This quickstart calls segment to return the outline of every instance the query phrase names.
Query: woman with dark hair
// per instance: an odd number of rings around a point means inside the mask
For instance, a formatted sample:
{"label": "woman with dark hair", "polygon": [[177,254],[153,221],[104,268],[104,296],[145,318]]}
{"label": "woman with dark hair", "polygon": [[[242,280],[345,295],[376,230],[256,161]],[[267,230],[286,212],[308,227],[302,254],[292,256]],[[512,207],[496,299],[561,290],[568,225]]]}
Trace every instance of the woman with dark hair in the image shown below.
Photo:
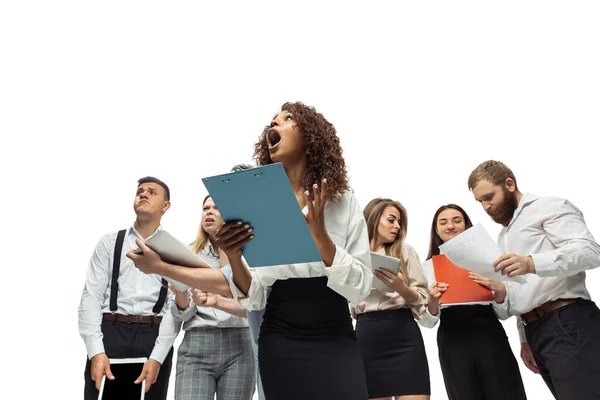
{"label": "woman with dark hair", "polygon": [[406,210],[400,202],[389,199],[377,198],[368,203],[363,212],[367,225],[371,251],[394,257],[400,260],[399,273],[395,274],[385,269],[381,269],[374,265],[374,275],[394,291],[390,292],[372,289],[368,297],[352,307],[353,315],[357,318],[356,332],[366,374],[370,399],[423,400],[429,399],[430,385],[428,364],[423,339],[415,318],[419,319],[424,314],[428,296],[426,280],[416,251],[404,241],[407,234],[408,223]]}
{"label": "woman with dark hair", "polygon": [[286,103],[263,131],[256,144],[254,157],[258,166],[279,162],[283,165],[295,194],[300,208],[304,210],[307,223],[321,257],[321,262],[249,269],[242,261],[242,247],[253,238],[252,227],[233,221],[227,222],[217,235],[219,246],[228,256],[233,273],[231,291],[247,310],[257,310],[266,306],[259,338],[259,366],[265,395],[268,400],[288,400],[327,399],[364,400],[368,398],[365,376],[347,302],[360,302],[371,290],[372,276],[367,229],[359,205],[349,188],[346,168],[335,127],[313,108],[300,103]]}
{"label": "woman with dark hair", "polygon": [[479,284],[493,291],[494,301],[481,302],[458,305],[440,305],[439,299],[449,287],[447,283],[436,281],[433,266],[433,257],[440,255],[439,246],[471,227],[472,223],[466,212],[459,205],[449,204],[440,207],[435,214],[431,226],[430,247],[427,259],[422,265],[430,285],[430,296],[426,312],[420,323],[424,326],[431,328],[441,320],[437,335],[439,359],[449,400],[477,399],[494,400],[513,400],[527,399],[517,362],[511,349],[505,332],[498,318],[508,319],[505,285],[501,282],[470,272],[469,277]]}

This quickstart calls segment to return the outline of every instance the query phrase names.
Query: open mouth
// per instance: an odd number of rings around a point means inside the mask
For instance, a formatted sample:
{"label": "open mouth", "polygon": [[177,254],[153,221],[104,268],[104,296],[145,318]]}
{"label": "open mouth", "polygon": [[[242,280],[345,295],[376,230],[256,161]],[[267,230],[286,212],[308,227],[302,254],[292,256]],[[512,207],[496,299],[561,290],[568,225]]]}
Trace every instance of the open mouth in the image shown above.
{"label": "open mouth", "polygon": [[215,218],[209,217],[205,219],[205,223],[212,223],[216,222]]}
{"label": "open mouth", "polygon": [[269,149],[273,149],[280,143],[281,139],[281,137],[279,133],[274,129],[270,129],[267,133],[267,141]]}

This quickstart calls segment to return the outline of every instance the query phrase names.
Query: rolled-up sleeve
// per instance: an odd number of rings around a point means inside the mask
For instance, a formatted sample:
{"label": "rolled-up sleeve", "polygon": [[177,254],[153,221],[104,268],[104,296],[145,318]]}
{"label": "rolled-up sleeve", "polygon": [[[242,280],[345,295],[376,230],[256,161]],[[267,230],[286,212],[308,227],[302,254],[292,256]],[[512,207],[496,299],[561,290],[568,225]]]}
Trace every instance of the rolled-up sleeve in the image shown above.
{"label": "rolled-up sleeve", "polygon": [[247,296],[237,287],[232,279],[229,280],[230,287],[233,297],[237,299],[241,307],[250,311],[255,311],[263,309],[265,307],[267,298],[267,291],[268,287],[262,284],[259,279],[257,272],[253,270],[250,270],[252,279]]}
{"label": "rolled-up sleeve", "polygon": [[421,326],[428,328],[433,328],[438,322],[440,318],[441,311],[441,307],[439,311],[438,309],[438,314],[436,315],[432,315],[427,307],[425,307],[425,311],[424,312],[420,318],[416,320]]}
{"label": "rolled-up sleeve", "polygon": [[173,317],[175,321],[186,322],[193,318],[196,313],[196,305],[191,299],[191,293],[187,292],[190,298],[190,301],[187,307],[183,310],[179,309],[175,301],[172,301],[170,309]]}

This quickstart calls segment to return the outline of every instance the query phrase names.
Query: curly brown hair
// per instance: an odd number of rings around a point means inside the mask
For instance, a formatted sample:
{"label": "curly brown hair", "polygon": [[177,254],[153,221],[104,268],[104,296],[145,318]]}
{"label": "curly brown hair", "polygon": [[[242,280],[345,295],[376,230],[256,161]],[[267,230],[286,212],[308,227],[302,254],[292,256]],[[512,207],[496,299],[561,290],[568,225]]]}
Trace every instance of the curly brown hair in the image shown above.
{"label": "curly brown hair", "polygon": [[[345,191],[350,189],[345,161],[342,155],[343,152],[334,126],[312,107],[306,105],[300,102],[282,104],[281,110],[290,112],[297,127],[300,131],[306,146],[307,170],[302,182],[304,190],[309,190],[314,183],[320,183],[323,179],[327,179],[327,198],[331,199]],[[257,165],[267,165],[273,163],[269,154],[266,136],[271,126],[267,124],[254,147],[254,159]]]}

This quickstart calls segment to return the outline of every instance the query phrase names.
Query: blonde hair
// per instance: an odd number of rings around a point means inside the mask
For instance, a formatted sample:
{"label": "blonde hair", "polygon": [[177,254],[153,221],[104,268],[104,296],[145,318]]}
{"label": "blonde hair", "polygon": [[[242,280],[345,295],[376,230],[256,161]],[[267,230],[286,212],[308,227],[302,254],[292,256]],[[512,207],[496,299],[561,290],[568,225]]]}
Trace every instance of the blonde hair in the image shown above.
{"label": "blonde hair", "polygon": [[[202,220],[199,226],[197,235],[195,240],[191,243],[192,249],[197,255],[205,246],[209,239],[209,235],[204,230],[202,226]],[[241,163],[243,164],[238,164],[234,166],[231,170],[231,172],[236,171],[234,170],[240,169],[244,170],[253,168],[252,165]],[[211,196],[210,195],[206,195],[202,203],[203,209],[206,202]]]}
{"label": "blonde hair", "polygon": [[511,169],[509,168],[502,162],[493,160],[489,160],[481,163],[472,171],[468,179],[468,187],[470,191],[481,181],[485,180],[495,185],[503,185],[507,178],[511,178],[515,184],[515,189],[518,190],[515,176]]}
{"label": "blonde hair", "polygon": [[390,244],[384,244],[384,248],[385,254],[396,258],[400,259],[400,270],[403,276],[405,282],[408,286],[408,278],[407,261],[403,255],[403,244],[407,234],[407,211],[400,202],[385,198],[377,198],[370,201],[364,209],[363,214],[367,224],[368,234],[370,241],[376,237],[378,225],[382,215],[386,207],[391,206],[395,207],[400,212],[400,230],[394,241]]}
{"label": "blonde hair", "polygon": [[[202,220],[199,226],[197,235],[195,240],[191,244],[193,252],[197,254],[204,248],[209,239],[208,233],[203,229],[202,224]],[[210,197],[208,194],[204,199],[202,203],[202,208],[205,204]]]}

